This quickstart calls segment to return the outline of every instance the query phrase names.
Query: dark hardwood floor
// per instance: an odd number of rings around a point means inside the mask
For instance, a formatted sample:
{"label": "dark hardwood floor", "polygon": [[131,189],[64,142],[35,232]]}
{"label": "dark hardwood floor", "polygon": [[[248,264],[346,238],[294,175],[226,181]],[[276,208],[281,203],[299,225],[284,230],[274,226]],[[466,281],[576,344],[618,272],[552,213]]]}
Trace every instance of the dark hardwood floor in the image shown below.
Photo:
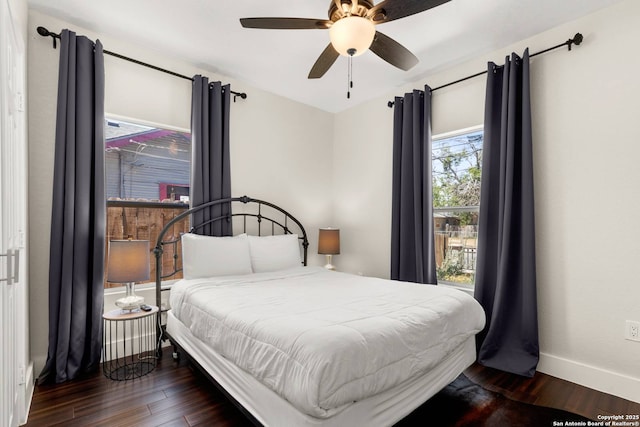
{"label": "dark hardwood floor", "polygon": [[175,362],[171,359],[171,350],[163,351],[163,356],[154,371],[141,378],[127,381],[113,381],[107,378],[100,372],[82,379],[58,385],[37,386],[33,398],[27,426],[216,426],[248,426],[252,425],[234,405],[196,369],[185,361]]}
{"label": "dark hardwood floor", "polygon": [[[171,359],[171,351],[165,351],[155,371],[139,379],[120,382],[109,380],[100,372],[75,381],[58,385],[37,386],[33,399],[27,426],[199,426],[247,426],[251,425],[239,410],[198,371],[185,361],[175,362]],[[640,414],[640,404],[625,400],[540,373],[529,379],[474,365],[464,372],[470,379],[490,390],[499,392],[512,399],[543,406],[548,406],[573,412],[595,420],[598,415]]]}
{"label": "dark hardwood floor", "polygon": [[474,382],[489,390],[498,392],[514,400],[541,406],[545,406],[564,410],[578,414],[596,421],[599,415],[640,415],[640,403],[634,402],[588,388],[580,385],[538,372],[530,379],[474,364],[465,371],[465,375]]}

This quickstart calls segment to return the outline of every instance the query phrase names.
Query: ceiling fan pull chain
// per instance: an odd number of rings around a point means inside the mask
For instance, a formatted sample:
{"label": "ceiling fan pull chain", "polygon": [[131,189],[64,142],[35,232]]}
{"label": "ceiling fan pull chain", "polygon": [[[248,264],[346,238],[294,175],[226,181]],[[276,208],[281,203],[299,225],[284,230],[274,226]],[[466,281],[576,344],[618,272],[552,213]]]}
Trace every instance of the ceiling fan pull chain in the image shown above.
{"label": "ceiling fan pull chain", "polygon": [[351,76],[352,58],[350,55],[348,58],[348,83],[347,98],[350,99],[350,90],[352,86]]}
{"label": "ceiling fan pull chain", "polygon": [[348,85],[347,98],[350,99],[350,89],[353,88],[352,73],[352,65],[353,57],[355,53],[355,49],[349,49],[347,52],[349,53],[348,60]]}

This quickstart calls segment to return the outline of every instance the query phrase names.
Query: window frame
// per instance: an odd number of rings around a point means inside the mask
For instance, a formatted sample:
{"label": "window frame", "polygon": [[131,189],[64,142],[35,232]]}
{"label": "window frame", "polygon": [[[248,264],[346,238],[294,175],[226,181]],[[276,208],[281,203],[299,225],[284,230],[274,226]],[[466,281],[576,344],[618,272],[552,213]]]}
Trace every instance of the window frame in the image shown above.
{"label": "window frame", "polygon": [[160,123],[147,120],[143,119],[134,118],[126,116],[105,112],[104,116],[106,121],[110,118],[119,121],[127,122],[138,125],[157,128],[162,129],[187,133],[191,134],[191,129],[178,126]]}

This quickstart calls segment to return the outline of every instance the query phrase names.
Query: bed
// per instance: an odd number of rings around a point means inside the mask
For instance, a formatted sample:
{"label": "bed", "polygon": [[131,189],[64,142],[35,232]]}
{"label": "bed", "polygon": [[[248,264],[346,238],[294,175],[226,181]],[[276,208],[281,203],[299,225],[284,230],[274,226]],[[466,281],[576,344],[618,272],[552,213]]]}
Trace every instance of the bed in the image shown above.
{"label": "bed", "polygon": [[[354,275],[306,266],[308,241],[304,228],[299,221],[278,206],[246,197],[219,200],[187,211],[182,217],[199,210],[239,203],[242,207],[212,216],[205,222],[232,221],[236,229],[235,237],[181,236],[184,278],[171,286],[169,300],[171,309],[158,319],[158,339],[168,339],[196,365],[242,409],[254,424],[270,426],[298,426],[391,425],[399,421],[453,380],[475,360],[475,334],[484,327],[485,317],[480,305],[469,295],[459,290]],[[162,287],[162,255],[165,246],[179,244],[176,238],[163,240],[171,221],[160,234],[156,248],[156,295],[160,306]],[[248,220],[255,220],[255,226],[248,225]]]}

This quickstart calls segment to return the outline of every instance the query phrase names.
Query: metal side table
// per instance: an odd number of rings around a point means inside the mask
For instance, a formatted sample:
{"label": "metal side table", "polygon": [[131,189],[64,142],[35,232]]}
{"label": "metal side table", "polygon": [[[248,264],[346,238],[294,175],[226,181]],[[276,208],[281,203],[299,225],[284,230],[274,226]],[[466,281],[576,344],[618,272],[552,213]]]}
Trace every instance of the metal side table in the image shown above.
{"label": "metal side table", "polygon": [[155,334],[155,321],[157,317],[158,307],[153,305],[151,311],[144,311],[140,309],[130,311],[118,309],[103,314],[104,327],[103,356],[103,373],[109,379],[121,381],[139,378],[153,371],[157,364]]}

